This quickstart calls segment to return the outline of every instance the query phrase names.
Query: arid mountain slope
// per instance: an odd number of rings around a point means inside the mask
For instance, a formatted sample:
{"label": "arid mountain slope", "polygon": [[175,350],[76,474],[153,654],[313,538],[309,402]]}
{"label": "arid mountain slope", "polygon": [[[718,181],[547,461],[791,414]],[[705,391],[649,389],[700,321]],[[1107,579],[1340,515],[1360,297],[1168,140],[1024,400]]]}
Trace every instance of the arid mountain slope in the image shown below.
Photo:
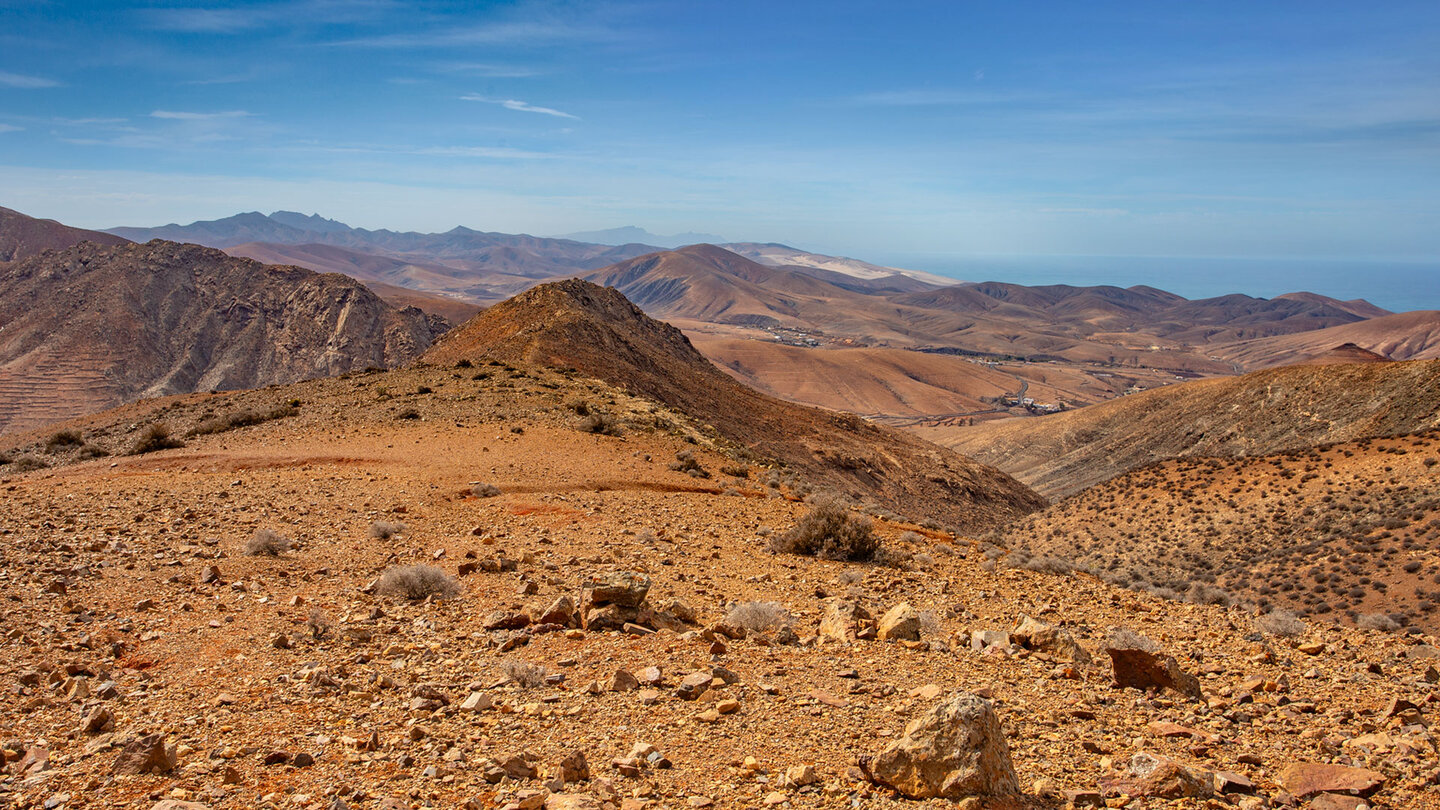
{"label": "arid mountain slope", "polygon": [[956,526],[977,527],[996,524],[1037,509],[1044,501],[1002,473],[902,433],[874,426],[856,417],[810,409],[768,397],[733,380],[707,361],[678,329],[647,316],[617,291],[576,280],[542,285],[487,310],[440,340],[421,358],[430,364],[453,365],[460,361],[496,360],[532,367],[570,368],[674,408],[716,428],[723,436],[761,456],[779,460],[803,475],[815,488],[871,497],[903,514],[940,519]]}
{"label": "arid mountain slope", "polygon": [[1301,449],[1322,443],[1411,432],[1440,426],[1440,361],[1285,367],[1236,377],[1196,381],[1145,392],[1074,411],[1039,418],[1006,420],[967,427],[922,431],[923,436],[1005,470],[1051,498],[1073,493],[1150,462],[1180,456],[1238,457]]}
{"label": "arid mountain slope", "polygon": [[102,245],[126,244],[129,240],[111,234],[70,227],[55,221],[33,218],[7,208],[0,207],[0,262],[13,261],[35,255],[45,250],[61,250],[86,240]]}
{"label": "arid mountain slope", "polygon": [[137,398],[201,390],[249,388],[366,368],[399,366],[421,355],[444,325],[415,310],[395,310],[354,279],[289,267],[271,267],[202,247],[158,241],[104,247],[90,243],[0,266],[0,430],[11,430],[98,410]]}
{"label": "arid mountain slope", "polygon": [[1248,369],[1257,369],[1290,364],[1300,359],[1324,354],[1348,343],[1394,360],[1433,359],[1440,358],[1440,311],[1418,310],[1380,316],[1368,320],[1311,331],[1226,344],[1213,348],[1214,354]]}
{"label": "arid mountain slope", "polygon": [[1287,453],[1227,459],[1197,458],[1174,459],[1138,469],[1087,490],[1006,528],[1004,539],[1012,548],[1073,563],[1124,586],[1166,588],[1202,601],[1236,599],[1264,607],[1282,607],[1305,615],[1352,622],[1366,614],[1384,615],[1402,625],[1415,624],[1432,634],[1440,630],[1440,432],[1432,432],[1319,446]]}

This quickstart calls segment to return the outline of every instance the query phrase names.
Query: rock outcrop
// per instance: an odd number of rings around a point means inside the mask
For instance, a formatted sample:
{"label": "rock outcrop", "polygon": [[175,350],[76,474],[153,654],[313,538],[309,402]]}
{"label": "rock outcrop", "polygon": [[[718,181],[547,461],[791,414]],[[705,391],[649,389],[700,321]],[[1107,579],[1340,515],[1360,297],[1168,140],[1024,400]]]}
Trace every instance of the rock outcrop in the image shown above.
{"label": "rock outcrop", "polygon": [[877,783],[890,787],[909,798],[920,799],[1007,795],[1018,793],[1019,785],[998,718],[989,702],[975,695],[961,694],[934,708],[907,726],[903,737],[889,745],[871,760],[862,764]]}

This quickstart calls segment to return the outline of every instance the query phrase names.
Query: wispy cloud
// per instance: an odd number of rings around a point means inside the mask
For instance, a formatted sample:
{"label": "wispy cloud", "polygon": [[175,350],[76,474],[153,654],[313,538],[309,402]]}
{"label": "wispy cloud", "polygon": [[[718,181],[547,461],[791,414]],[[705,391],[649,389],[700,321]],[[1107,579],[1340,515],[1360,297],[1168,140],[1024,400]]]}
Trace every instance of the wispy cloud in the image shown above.
{"label": "wispy cloud", "polygon": [[186,121],[209,121],[253,117],[254,114],[243,110],[225,111],[209,113],[179,111],[157,110],[150,114],[151,118]]}
{"label": "wispy cloud", "polygon": [[551,108],[532,105],[521,100],[491,98],[475,94],[468,94],[460,97],[463,100],[494,104],[498,105],[510,110],[524,112],[534,113],[574,120],[580,120],[578,116]]}
{"label": "wispy cloud", "polygon": [[241,8],[186,7],[141,9],[140,13],[148,26],[158,30],[202,34],[236,34],[273,26],[293,27],[297,25],[338,25],[370,20],[397,7],[395,0],[306,0],[302,2],[254,4]]}
{"label": "wispy cloud", "polygon": [[543,45],[557,42],[601,38],[607,34],[603,29],[560,22],[521,21],[492,23],[474,26],[449,26],[424,32],[388,34],[379,36],[358,38],[330,43],[337,46],[391,48],[459,47],[479,45]]}
{"label": "wispy cloud", "polygon": [[920,107],[925,106],[953,106],[1002,103],[1018,100],[1017,96],[1008,96],[984,91],[957,89],[925,89],[921,90],[903,90],[878,92],[859,95],[849,98],[850,103],[862,106]]}
{"label": "wispy cloud", "polygon": [[553,154],[502,147],[430,147],[413,151],[414,154],[445,157],[460,157],[490,159],[516,159],[523,160],[548,159],[557,157]]}
{"label": "wispy cloud", "polygon": [[46,78],[11,73],[0,71],[0,86],[4,86],[22,89],[41,89],[61,86],[60,82]]}
{"label": "wispy cloud", "polygon": [[236,33],[259,27],[268,22],[268,16],[255,10],[215,8],[170,8],[166,9],[147,9],[143,12],[151,27],[161,30],[191,33],[204,33],[225,34]]}
{"label": "wispy cloud", "polygon": [[483,78],[525,78],[543,75],[542,71],[527,67],[514,65],[485,63],[460,62],[443,64],[436,66],[439,71],[449,73],[459,73],[476,76]]}
{"label": "wispy cloud", "polygon": [[22,131],[23,127],[4,123],[0,123],[0,134],[14,132]]}

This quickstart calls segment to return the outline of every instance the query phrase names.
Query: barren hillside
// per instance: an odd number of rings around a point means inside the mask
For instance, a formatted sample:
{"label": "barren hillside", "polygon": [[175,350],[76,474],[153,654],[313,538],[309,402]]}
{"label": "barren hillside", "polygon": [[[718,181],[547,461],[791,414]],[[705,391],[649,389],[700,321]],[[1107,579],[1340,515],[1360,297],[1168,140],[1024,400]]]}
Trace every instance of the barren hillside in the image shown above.
{"label": "barren hillside", "polygon": [[250,388],[370,367],[391,367],[416,359],[442,327],[417,310],[395,310],[353,279],[338,275],[320,275],[299,268],[266,266],[209,249],[158,241],[142,245],[101,246],[90,243],[0,266],[0,430],[11,430],[95,411],[137,398],[200,390]]}
{"label": "barren hillside", "polygon": [[27,258],[47,250],[60,250],[87,241],[102,245],[126,244],[129,240],[111,234],[70,227],[53,220],[45,220],[33,218],[7,208],[0,207],[0,263]]}
{"label": "barren hillside", "polygon": [[1407,362],[1285,367],[1236,377],[1195,381],[1144,392],[1079,410],[1038,418],[1014,419],[963,427],[919,431],[926,437],[1010,473],[1051,498],[1078,491],[1152,461],[1181,456],[1239,457],[1299,449],[1328,442],[1413,432],[1440,425],[1440,361]]}
{"label": "barren hillside", "polygon": [[543,285],[493,307],[448,334],[422,357],[425,362],[443,365],[494,360],[532,367],[570,368],[670,406],[716,428],[721,435],[760,456],[783,461],[817,488],[872,498],[904,514],[936,518],[953,525],[973,528],[1000,522],[1038,508],[1044,501],[1003,473],[902,433],[874,426],[854,416],[806,408],[766,396],[734,381],[701,356],[678,329],[648,317],[616,290],[575,280]]}

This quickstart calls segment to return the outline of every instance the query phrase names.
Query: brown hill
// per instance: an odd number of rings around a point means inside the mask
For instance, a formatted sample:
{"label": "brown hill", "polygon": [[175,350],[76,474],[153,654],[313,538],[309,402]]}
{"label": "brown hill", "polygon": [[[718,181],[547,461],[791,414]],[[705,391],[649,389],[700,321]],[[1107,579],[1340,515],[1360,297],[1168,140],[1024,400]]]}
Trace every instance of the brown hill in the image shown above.
{"label": "brown hill", "polygon": [[1276,336],[1222,345],[1213,348],[1213,353],[1246,369],[1257,369],[1289,364],[1327,352],[1337,346],[1352,344],[1364,350],[1395,360],[1430,359],[1440,358],[1440,311],[1419,310],[1381,316],[1359,322],[1294,334]]}
{"label": "brown hill", "polygon": [[1301,359],[1296,365],[1323,365],[1351,363],[1390,362],[1391,358],[1360,347],[1353,343],[1347,343],[1335,347],[1327,351]]}
{"label": "brown hill", "polygon": [[1434,634],[1440,623],[1440,431],[1354,441],[1277,454],[1230,459],[1198,458],[1173,459],[1138,469],[1087,490],[1006,528],[1004,539],[1011,548],[1043,559],[1025,564],[1052,568],[1059,559],[1131,588],[1157,588],[1203,601],[1239,600],[1266,608],[1280,607],[1308,616],[1355,622],[1367,614],[1371,625],[1415,624]]}
{"label": "brown hill", "polygon": [[1005,470],[1050,498],[1076,492],[1139,466],[1162,459],[1194,455],[1234,457],[1300,449],[1327,442],[1405,433],[1440,426],[1440,360],[1278,368],[1236,377],[1195,381],[1145,392],[1074,411],[1033,419],[1013,419],[924,434],[960,452]]}
{"label": "brown hill", "polygon": [[70,227],[53,220],[36,219],[7,208],[0,207],[0,262],[12,261],[29,257],[47,250],[61,250],[86,240],[102,245],[128,244],[129,240],[111,234]]}
{"label": "brown hill", "polygon": [[681,331],[647,316],[617,291],[577,280],[542,285],[487,310],[442,339],[421,358],[426,362],[451,366],[459,361],[496,360],[530,366],[570,368],[666,405],[714,426],[722,435],[760,455],[781,461],[803,475],[813,487],[872,497],[891,509],[969,527],[992,525],[1039,508],[1044,501],[1006,475],[908,435],[874,426],[856,417],[802,407],[760,394],[725,375],[698,353]]}
{"label": "brown hill", "polygon": [[428,347],[443,324],[429,321],[419,310],[396,310],[353,279],[290,267],[272,267],[205,248],[158,241],[102,247],[91,242],[0,266],[0,430],[12,430],[110,407],[132,399],[199,390],[247,388],[333,374],[359,368],[396,366],[414,359]]}

